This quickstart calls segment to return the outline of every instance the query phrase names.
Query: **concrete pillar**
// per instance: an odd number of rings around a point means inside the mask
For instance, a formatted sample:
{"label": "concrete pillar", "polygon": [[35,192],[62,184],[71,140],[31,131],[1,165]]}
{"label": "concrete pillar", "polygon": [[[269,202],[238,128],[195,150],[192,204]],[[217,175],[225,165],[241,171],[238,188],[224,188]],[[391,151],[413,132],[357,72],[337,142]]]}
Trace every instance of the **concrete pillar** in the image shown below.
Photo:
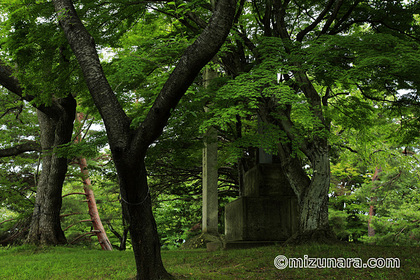
{"label": "concrete pillar", "polygon": [[[218,232],[218,179],[217,160],[217,149],[218,145],[217,140],[217,132],[215,128],[209,128],[204,138],[203,158],[202,167],[203,200],[202,203],[202,232],[217,234]],[[209,68],[205,68],[203,76],[204,83],[204,87],[208,87],[210,81],[216,77],[217,77],[217,72]],[[209,109],[205,108],[205,112]]]}
{"label": "concrete pillar", "polygon": [[217,134],[215,128],[210,128],[206,134],[203,152],[203,168],[202,172],[203,178],[203,196],[202,219],[202,231],[210,233],[218,233],[218,188],[217,184],[218,182],[217,159]]}

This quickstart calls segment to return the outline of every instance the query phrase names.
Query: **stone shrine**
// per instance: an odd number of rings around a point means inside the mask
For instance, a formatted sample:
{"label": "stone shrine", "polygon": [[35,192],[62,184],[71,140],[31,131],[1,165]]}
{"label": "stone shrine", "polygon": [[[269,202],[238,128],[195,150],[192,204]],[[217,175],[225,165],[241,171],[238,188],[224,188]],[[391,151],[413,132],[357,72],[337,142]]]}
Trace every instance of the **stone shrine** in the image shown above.
{"label": "stone shrine", "polygon": [[[245,245],[257,245],[267,243],[271,243],[284,241],[297,231],[298,208],[297,199],[282,171],[280,164],[272,163],[261,163],[261,159],[260,162],[244,174],[244,187],[242,196],[225,206],[225,228],[226,248],[241,247],[240,244]],[[266,160],[263,162],[270,162],[270,160]],[[235,244],[240,246],[232,246]]]}

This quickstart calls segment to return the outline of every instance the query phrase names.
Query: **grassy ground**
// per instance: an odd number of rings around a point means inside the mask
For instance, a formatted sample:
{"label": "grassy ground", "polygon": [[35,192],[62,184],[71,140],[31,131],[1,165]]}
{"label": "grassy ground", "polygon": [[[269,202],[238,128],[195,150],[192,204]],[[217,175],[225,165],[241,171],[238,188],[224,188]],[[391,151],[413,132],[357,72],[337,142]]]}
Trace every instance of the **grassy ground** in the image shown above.
{"label": "grassy ground", "polygon": [[[285,247],[275,246],[249,249],[209,252],[202,250],[190,250],[162,251],[163,260],[168,271],[178,279],[306,279],[420,279],[420,248],[371,246],[355,244],[323,246],[318,245],[291,247]],[[73,247],[37,248],[25,246],[8,249],[0,249],[0,279],[131,279],[136,276],[133,252],[106,252]],[[277,269],[274,265],[274,258],[278,255],[283,255],[289,258],[303,258],[305,254],[310,258],[361,258],[365,263],[370,258],[399,258],[401,262],[401,268],[367,268],[317,269],[311,268],[301,269],[295,268]]]}

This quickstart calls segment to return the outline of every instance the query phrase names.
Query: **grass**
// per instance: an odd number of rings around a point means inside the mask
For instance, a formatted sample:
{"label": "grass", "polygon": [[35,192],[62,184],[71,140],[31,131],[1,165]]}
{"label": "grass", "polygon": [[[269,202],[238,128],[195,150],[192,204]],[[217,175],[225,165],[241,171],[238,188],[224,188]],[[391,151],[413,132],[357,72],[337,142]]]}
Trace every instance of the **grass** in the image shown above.
{"label": "grass", "polygon": [[[363,244],[343,244],[341,245],[317,245],[290,247],[271,246],[252,249],[248,249],[208,252],[204,250],[185,250],[163,251],[162,256],[166,269],[178,279],[303,279],[420,279],[420,248],[406,247],[371,246]],[[133,252],[110,252],[74,247],[55,247],[39,248],[26,246],[7,249],[0,249],[0,279],[133,279],[136,274]],[[365,262],[370,258],[399,258],[401,262],[401,268],[376,268],[316,269],[312,268],[300,269],[287,268],[283,270],[277,269],[272,262],[277,255],[283,255],[289,258],[304,258],[304,256],[322,258],[336,258],[340,257],[349,258],[360,258]]]}

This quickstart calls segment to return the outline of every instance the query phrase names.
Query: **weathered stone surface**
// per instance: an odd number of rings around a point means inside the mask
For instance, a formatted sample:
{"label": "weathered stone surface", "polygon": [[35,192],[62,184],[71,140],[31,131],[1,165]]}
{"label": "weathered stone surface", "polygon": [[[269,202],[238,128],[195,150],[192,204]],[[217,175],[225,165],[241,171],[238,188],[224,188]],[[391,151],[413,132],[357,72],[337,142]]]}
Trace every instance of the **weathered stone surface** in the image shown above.
{"label": "weathered stone surface", "polygon": [[202,217],[202,231],[215,234],[218,233],[218,188],[217,151],[217,134],[215,128],[210,128],[207,133],[206,136],[205,146],[203,150],[203,194]]}
{"label": "weathered stone surface", "polygon": [[258,164],[247,172],[244,176],[244,197],[259,197],[266,196],[270,197],[289,196],[294,196],[294,193],[289,184],[284,174],[281,170],[280,164]]}
{"label": "weathered stone surface", "polygon": [[219,241],[220,242],[209,242],[206,244],[207,252],[211,252],[216,251],[222,249],[223,245],[223,243]]}
{"label": "weathered stone surface", "polygon": [[293,234],[297,229],[297,207],[296,198],[292,197],[271,198],[269,197],[242,197],[226,205],[225,224],[225,230],[226,240],[231,241],[236,240],[259,241],[280,241],[285,240]]}
{"label": "weathered stone surface", "polygon": [[234,241],[285,241],[297,231],[298,206],[296,197],[288,182],[282,172],[280,164],[258,164],[245,174],[244,192],[244,196],[226,205],[225,212],[225,233],[227,242]]}

